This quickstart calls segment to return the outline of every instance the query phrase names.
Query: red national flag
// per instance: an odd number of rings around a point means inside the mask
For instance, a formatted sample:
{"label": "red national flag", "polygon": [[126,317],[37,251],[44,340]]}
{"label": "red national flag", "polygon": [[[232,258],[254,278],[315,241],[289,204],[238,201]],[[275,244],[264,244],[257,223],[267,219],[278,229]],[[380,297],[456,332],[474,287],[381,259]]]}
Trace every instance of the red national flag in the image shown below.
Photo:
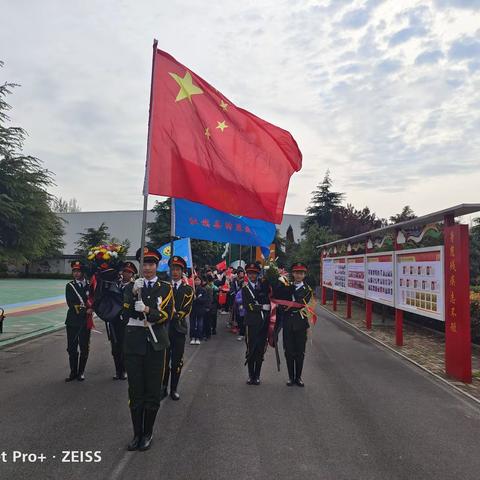
{"label": "red national flag", "polygon": [[188,199],[226,212],[281,224],[289,181],[292,173],[301,169],[302,155],[295,141],[289,132],[275,126],[236,106],[216,89],[165,52],[157,49],[155,43],[154,48],[148,154],[145,193]]}
{"label": "red national flag", "polygon": [[225,259],[218,264],[216,266],[217,271],[225,271],[227,268],[227,264]]}

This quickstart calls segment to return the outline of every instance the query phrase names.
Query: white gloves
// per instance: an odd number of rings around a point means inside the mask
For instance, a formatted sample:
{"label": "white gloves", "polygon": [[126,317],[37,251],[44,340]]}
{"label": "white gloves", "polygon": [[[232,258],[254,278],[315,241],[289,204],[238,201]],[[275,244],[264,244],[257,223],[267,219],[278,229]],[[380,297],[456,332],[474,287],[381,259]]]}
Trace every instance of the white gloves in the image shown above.
{"label": "white gloves", "polygon": [[135,311],[138,312],[144,312],[146,307],[142,300],[139,300],[135,302]]}
{"label": "white gloves", "polygon": [[263,305],[262,306],[262,310],[266,311],[270,311],[271,307],[270,304],[265,304]]}
{"label": "white gloves", "polygon": [[136,294],[140,289],[144,287],[144,278],[139,278],[135,280],[133,288],[133,293],[135,293]]}

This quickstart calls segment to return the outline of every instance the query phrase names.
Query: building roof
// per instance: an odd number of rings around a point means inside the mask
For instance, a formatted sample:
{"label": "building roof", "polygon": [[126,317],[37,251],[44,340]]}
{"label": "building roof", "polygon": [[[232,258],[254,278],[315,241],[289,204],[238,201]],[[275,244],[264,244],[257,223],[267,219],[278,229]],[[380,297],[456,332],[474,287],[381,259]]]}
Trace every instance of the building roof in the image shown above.
{"label": "building roof", "polygon": [[345,238],[317,246],[317,248],[324,248],[339,244],[355,242],[372,237],[383,235],[390,232],[407,228],[410,228],[421,225],[425,225],[438,222],[443,221],[446,216],[458,217],[480,211],[480,203],[473,204],[462,204],[409,220],[377,229],[347,238]]}
{"label": "building roof", "polygon": [[[130,256],[134,255],[141,241],[142,210],[121,210],[119,211],[99,211],[87,212],[59,213],[58,215],[65,221],[64,226],[65,234],[63,239],[65,246],[62,253],[68,256],[73,255],[76,247],[75,242],[79,240],[79,235],[85,232],[86,228],[98,228],[103,222],[107,226],[110,236],[122,241],[128,239],[131,245],[127,255]],[[302,238],[301,229],[301,225],[306,215],[288,214],[284,214],[282,224],[278,226],[281,236],[285,237],[287,229],[291,225],[293,230],[295,242]],[[149,210],[147,213],[147,222],[152,223],[155,218],[155,214]]]}

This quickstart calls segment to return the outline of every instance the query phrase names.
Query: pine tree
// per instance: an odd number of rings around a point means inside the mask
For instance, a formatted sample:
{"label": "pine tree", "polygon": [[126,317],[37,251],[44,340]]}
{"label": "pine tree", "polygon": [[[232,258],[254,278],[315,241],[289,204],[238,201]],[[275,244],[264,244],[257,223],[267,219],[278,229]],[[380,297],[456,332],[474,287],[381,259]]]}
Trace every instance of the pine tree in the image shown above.
{"label": "pine tree", "polygon": [[314,224],[320,227],[331,227],[332,223],[332,216],[334,212],[341,204],[344,197],[344,193],[332,191],[332,182],[329,170],[327,170],[323,180],[312,194],[313,196],[310,204],[307,210],[307,217],[302,225],[303,234],[305,235],[309,228]]}

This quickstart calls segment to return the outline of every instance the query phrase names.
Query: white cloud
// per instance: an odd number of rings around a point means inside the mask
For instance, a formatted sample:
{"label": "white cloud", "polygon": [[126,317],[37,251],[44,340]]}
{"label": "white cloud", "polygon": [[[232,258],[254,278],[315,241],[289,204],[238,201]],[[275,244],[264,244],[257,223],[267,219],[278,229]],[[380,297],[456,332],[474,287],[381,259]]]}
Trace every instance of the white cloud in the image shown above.
{"label": "white cloud", "polygon": [[160,46],[207,80],[237,104],[292,132],[304,153],[304,170],[293,177],[286,212],[302,213],[310,199],[310,193],[329,167],[337,189],[346,192],[348,201],[359,207],[366,205],[386,218],[406,204],[423,213],[474,198],[480,179],[480,69],[479,6],[477,1],[436,0],[426,3],[419,0],[394,1],[364,0],[269,0],[240,2],[227,0],[218,5],[186,0],[169,2],[113,0],[70,3],[57,0],[12,3],[3,13],[0,37],[6,67],[0,71],[3,79],[23,84],[9,100],[14,105],[13,120],[28,130],[27,152],[41,157],[56,175],[58,195],[77,198],[84,209],[139,208],[145,152],[152,38],[158,37]]}

